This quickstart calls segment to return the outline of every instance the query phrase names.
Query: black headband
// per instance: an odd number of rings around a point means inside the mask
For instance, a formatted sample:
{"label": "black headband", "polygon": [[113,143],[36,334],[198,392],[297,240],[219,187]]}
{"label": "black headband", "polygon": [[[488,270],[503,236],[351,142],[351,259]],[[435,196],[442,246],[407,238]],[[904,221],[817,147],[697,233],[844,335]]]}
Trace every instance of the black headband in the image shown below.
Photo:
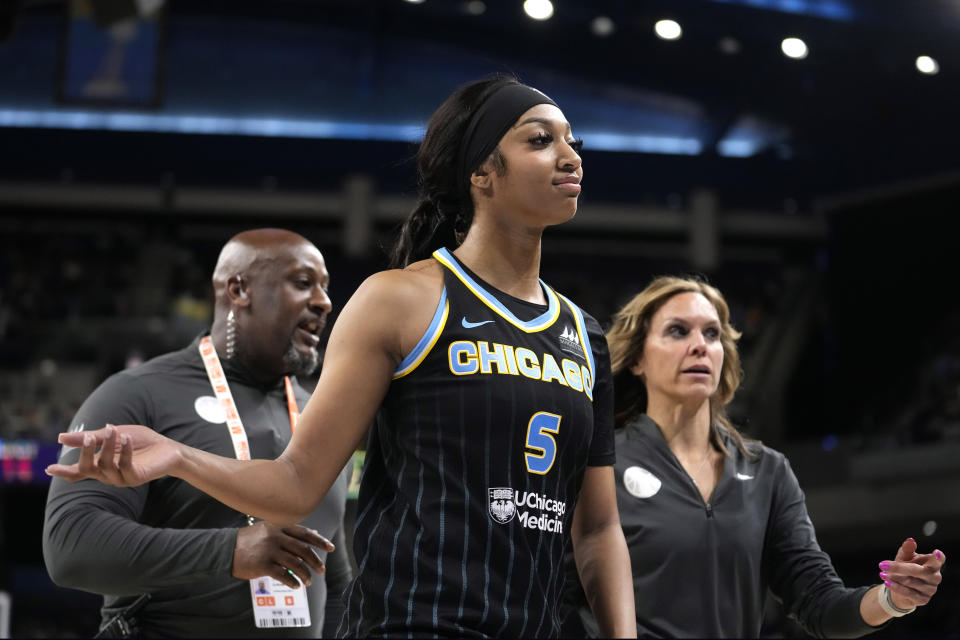
{"label": "black headband", "polygon": [[501,139],[522,114],[532,107],[541,104],[558,105],[542,92],[529,86],[517,83],[506,85],[492,93],[477,109],[467,126],[460,152],[458,166],[458,174],[461,184],[466,186],[471,175],[494,150]]}

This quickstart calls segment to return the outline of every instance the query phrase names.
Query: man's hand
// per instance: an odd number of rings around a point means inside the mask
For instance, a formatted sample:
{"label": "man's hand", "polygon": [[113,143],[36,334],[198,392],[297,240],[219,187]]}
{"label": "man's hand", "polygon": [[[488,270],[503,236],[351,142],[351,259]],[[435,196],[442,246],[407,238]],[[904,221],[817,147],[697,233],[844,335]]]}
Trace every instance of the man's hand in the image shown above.
{"label": "man's hand", "polygon": [[241,579],[250,579],[266,576],[272,577],[292,588],[299,587],[297,578],[307,586],[313,582],[310,569],[319,574],[325,572],[325,566],[313,547],[320,547],[331,553],[335,546],[316,531],[299,525],[282,527],[262,521],[250,526],[238,529],[233,561],[232,576]]}

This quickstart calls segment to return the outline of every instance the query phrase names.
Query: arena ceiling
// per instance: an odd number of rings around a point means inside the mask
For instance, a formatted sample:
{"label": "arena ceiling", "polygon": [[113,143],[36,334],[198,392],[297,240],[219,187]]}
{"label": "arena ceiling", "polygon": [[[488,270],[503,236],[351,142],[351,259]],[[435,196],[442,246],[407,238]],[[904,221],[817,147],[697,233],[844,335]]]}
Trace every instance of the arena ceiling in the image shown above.
{"label": "arena ceiling", "polygon": [[[168,5],[162,52],[163,90],[154,106],[132,109],[62,104],[53,93],[55,67],[62,67],[63,2],[24,2],[11,36],[0,47],[0,78],[6,88],[0,96],[0,136],[22,145],[24,131],[99,127],[123,133],[201,134],[366,141],[365,155],[405,155],[431,110],[456,84],[489,71],[511,71],[556,97],[603,167],[625,167],[626,179],[639,172],[678,189],[700,186],[762,191],[775,181],[776,198],[791,192],[804,199],[956,171],[957,114],[960,110],[960,0],[553,0],[553,17],[539,22],[525,15],[522,0],[423,0],[277,0],[273,2],[196,0]],[[682,37],[671,42],[655,36],[654,24],[668,18],[682,26]],[[780,47],[786,37],[802,38],[809,50],[804,59],[786,58]],[[940,68],[935,76],[918,72],[917,56],[931,56]],[[104,120],[110,111],[142,117]],[[124,1],[106,2],[122,14]],[[403,143],[403,151],[388,151],[389,143]],[[122,135],[108,143],[123,146]],[[362,157],[348,163],[362,168]]]}

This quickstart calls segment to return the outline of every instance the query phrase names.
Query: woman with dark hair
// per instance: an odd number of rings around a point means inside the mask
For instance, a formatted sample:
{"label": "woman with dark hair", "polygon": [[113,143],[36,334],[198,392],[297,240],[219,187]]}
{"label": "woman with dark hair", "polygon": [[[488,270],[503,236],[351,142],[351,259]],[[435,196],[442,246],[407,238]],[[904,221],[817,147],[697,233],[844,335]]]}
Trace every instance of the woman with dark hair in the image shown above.
{"label": "woman with dark hair", "polygon": [[[816,637],[857,637],[928,602],[941,580],[942,551],[918,555],[914,539],[905,540],[893,559],[879,563],[879,586],[846,589],[827,555],[819,549],[801,490],[785,456],[741,435],[726,418],[725,407],[733,398],[742,376],[736,342],[740,335],[730,323],[728,306],[718,289],[693,278],[658,277],[616,314],[608,336],[616,392],[617,460],[615,467],[618,505],[631,558],[636,598],[637,632],[640,637],[758,638],[768,589],[785,604],[787,612]],[[587,610],[579,615],[588,631],[593,622]]]}
{"label": "woman with dark hair", "polygon": [[208,455],[167,440],[146,427],[128,426],[61,435],[61,443],[83,447],[78,465],[52,465],[48,472],[71,479],[90,477],[114,484],[138,484],[165,474],[181,478],[238,510],[280,523],[296,522],[323,496],[375,417],[358,504],[355,547],[360,573],[346,595],[347,611],[340,632],[353,636],[418,635],[534,637],[557,635],[563,549],[571,539],[583,585],[605,636],[631,637],[635,630],[629,563],[616,505],[613,475],[612,388],[606,344],[596,321],[539,279],[540,244],[543,228],[569,220],[576,212],[582,171],[579,147],[561,110],[546,95],[511,78],[498,77],[462,86],[434,113],[418,155],[421,200],[404,225],[393,256],[396,268],[365,280],[344,309],[331,334],[321,377],[289,446],[278,460],[244,462]]}

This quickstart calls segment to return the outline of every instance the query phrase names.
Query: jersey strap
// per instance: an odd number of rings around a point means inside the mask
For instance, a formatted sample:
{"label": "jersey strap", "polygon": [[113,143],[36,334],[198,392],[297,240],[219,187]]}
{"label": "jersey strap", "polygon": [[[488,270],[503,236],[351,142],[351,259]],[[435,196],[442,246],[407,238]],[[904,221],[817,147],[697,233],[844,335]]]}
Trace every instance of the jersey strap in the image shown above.
{"label": "jersey strap", "polygon": [[412,351],[402,361],[393,375],[393,379],[398,379],[410,373],[425,359],[443,331],[449,312],[446,287],[444,287],[433,318],[426,331]]}
{"label": "jersey strap", "polygon": [[[579,338],[587,361],[591,377],[590,384],[591,392],[595,378],[595,365],[594,358],[584,320],[582,313],[579,307],[560,293],[556,294],[568,305],[571,310],[574,317]],[[592,401],[592,394],[587,394],[590,395]]]}

